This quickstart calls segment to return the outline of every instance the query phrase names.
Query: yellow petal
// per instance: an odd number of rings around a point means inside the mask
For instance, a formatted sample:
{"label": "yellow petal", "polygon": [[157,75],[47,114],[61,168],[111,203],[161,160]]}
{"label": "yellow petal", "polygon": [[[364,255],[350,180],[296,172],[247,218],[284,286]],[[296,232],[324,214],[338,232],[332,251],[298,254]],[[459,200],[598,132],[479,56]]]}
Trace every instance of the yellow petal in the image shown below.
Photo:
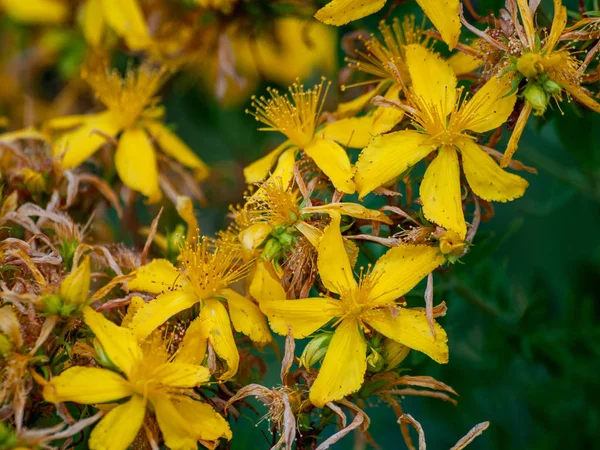
{"label": "yellow petal", "polygon": [[122,371],[127,375],[131,374],[131,369],[142,356],[141,350],[136,339],[130,329],[118,326],[90,307],[86,307],[83,312],[84,320],[93,332],[111,361]]}
{"label": "yellow petal", "polygon": [[181,139],[161,123],[156,121],[148,121],[143,124],[149,132],[149,134],[155,138],[163,152],[175,159],[187,167],[194,169],[197,181],[205,180],[209,174],[209,170],[207,166]]}
{"label": "yellow petal", "polygon": [[329,25],[340,26],[373,14],[382,9],[386,2],[386,0],[333,0],[327,4],[316,12],[314,17],[320,21]]}
{"label": "yellow petal", "polygon": [[160,295],[155,299],[145,304],[134,317],[130,326],[138,340],[145,338],[157,328],[174,315],[194,305],[198,300],[195,295],[189,292],[179,291],[167,292]]}
{"label": "yellow petal", "polygon": [[310,390],[309,398],[314,405],[321,408],[328,402],[338,400],[359,390],[363,382],[367,365],[366,360],[366,343],[360,331],[357,320],[344,320],[337,328],[333,336],[316,380]]}
{"label": "yellow petal", "polygon": [[204,440],[213,441],[221,438],[232,439],[232,434],[229,425],[225,419],[219,414],[208,404],[193,400],[187,397],[179,397],[172,401],[176,409],[186,421],[190,424],[191,428],[198,438]]}
{"label": "yellow petal", "polygon": [[240,332],[249,337],[254,342],[260,345],[264,345],[270,343],[272,339],[265,317],[257,305],[245,297],[230,289],[224,289],[218,293],[225,298],[228,302],[230,317],[236,331]]}
{"label": "yellow petal", "polygon": [[552,52],[554,48],[559,41],[560,37],[564,30],[567,22],[567,8],[563,6],[561,0],[554,0],[554,16],[550,33],[547,39],[544,47],[544,51],[548,54]]}
{"label": "yellow petal", "polygon": [[278,280],[274,278],[266,267],[267,262],[261,261],[257,263],[256,269],[251,282],[249,290],[251,295],[260,303],[267,301],[282,300],[286,300],[286,295],[285,291]]}
{"label": "yellow petal", "polygon": [[91,450],[126,450],[132,444],[142,425],[145,416],[146,408],[144,397],[137,395],[133,395],[129,401],[114,408],[98,423],[90,435],[88,445]]}
{"label": "yellow petal", "polygon": [[102,0],[103,4],[104,15],[107,22],[115,31],[119,35],[123,37],[130,49],[135,50],[143,49],[149,45],[150,41],[144,16],[136,0]]}
{"label": "yellow petal", "polygon": [[489,201],[499,201],[504,202],[521,197],[524,193],[528,186],[528,182],[519,176],[510,173],[503,170],[492,157],[479,148],[477,144],[469,139],[462,139],[457,144],[461,150],[462,154],[463,169],[468,182],[474,193],[483,199]]}
{"label": "yellow petal", "polygon": [[429,19],[440,33],[444,42],[448,45],[451,50],[457,45],[461,30],[461,25],[459,17],[459,0],[417,0],[417,2]]}
{"label": "yellow petal", "polygon": [[238,237],[244,249],[251,255],[265,240],[274,229],[269,224],[260,222],[251,225],[239,233]]}
{"label": "yellow petal", "polygon": [[239,362],[239,355],[234,338],[228,313],[224,306],[218,301],[214,299],[210,299],[205,301],[201,309],[200,316],[201,321],[208,331],[209,340],[217,355],[227,363],[227,371],[218,378],[224,380],[230,379],[237,373]]}
{"label": "yellow petal", "polygon": [[584,88],[575,84],[565,83],[564,85],[566,90],[577,100],[585,106],[598,113],[600,113],[600,103],[594,98],[588,94]]}
{"label": "yellow petal", "polygon": [[192,200],[186,196],[177,196],[176,203],[176,208],[179,215],[183,218],[187,225],[186,241],[192,243],[195,236],[200,234],[198,223],[194,213],[194,208]]}
{"label": "yellow petal", "polygon": [[340,229],[341,216],[335,212],[331,212],[331,222],[325,229],[319,245],[318,254],[318,269],[322,282],[329,291],[339,294],[354,289],[357,285],[347,253],[346,253]]}
{"label": "yellow petal", "polygon": [[64,130],[77,127],[81,125],[87,121],[91,118],[96,117],[101,114],[95,115],[88,115],[82,114],[80,115],[75,115],[63,116],[52,118],[48,120],[44,123],[44,129],[57,130]]}
{"label": "yellow petal", "polygon": [[56,142],[53,147],[53,152],[55,156],[61,159],[61,165],[66,169],[70,169],[76,167],[82,163],[104,144],[106,143],[106,138],[98,133],[98,131],[110,136],[115,136],[120,129],[113,122],[108,112],[90,116],[79,128],[61,136]]}
{"label": "yellow petal", "polygon": [[417,163],[436,148],[427,143],[429,137],[416,131],[409,130],[394,132],[376,137],[362,151],[356,164],[356,171],[355,180],[360,199],[378,187],[386,184],[393,180],[410,167]]}
{"label": "yellow petal", "polygon": [[130,290],[137,290],[157,294],[167,291],[167,290],[180,289],[182,279],[181,272],[174,267],[167,259],[156,259],[141,267],[135,271],[135,277],[127,283]]}
{"label": "yellow petal", "polygon": [[333,211],[339,214],[369,220],[378,221],[389,224],[393,224],[390,218],[381,211],[373,210],[367,208],[360,204],[347,202],[338,202],[312,207],[306,207],[301,210],[301,214],[329,214]]}
{"label": "yellow petal", "polygon": [[33,127],[28,127],[23,129],[13,131],[0,134],[0,139],[4,141],[13,141],[25,139],[30,139],[49,142],[50,137],[38,131]]}
{"label": "yellow petal", "polygon": [[83,404],[105,403],[115,401],[132,395],[132,390],[127,380],[114,372],[106,369],[76,366],[67,369],[57,376],[51,379],[49,383],[44,386],[43,395],[45,400],[51,403],[59,403],[71,401]]}
{"label": "yellow petal", "polygon": [[191,388],[207,382],[210,377],[210,372],[208,368],[197,364],[192,364],[181,362],[167,362],[157,367],[153,367],[151,374],[151,378],[157,380],[163,385],[176,388]]}
{"label": "yellow petal", "polygon": [[507,148],[501,160],[500,165],[503,168],[507,167],[512,159],[512,157],[517,150],[520,139],[532,110],[532,105],[526,101],[523,106],[523,108],[520,113],[508,143]]}
{"label": "yellow petal", "polygon": [[397,315],[388,309],[385,308],[371,311],[365,321],[376,330],[387,337],[414,350],[420,351],[426,354],[438,363],[448,363],[448,356],[447,335],[443,328],[434,322],[435,338],[432,334],[425,312],[411,309],[400,308]]}
{"label": "yellow petal", "polygon": [[187,327],[185,335],[176,355],[175,360],[177,362],[200,365],[205,358],[209,333],[208,328],[204,326],[200,318],[197,318]]}
{"label": "yellow petal", "polygon": [[22,344],[22,338],[20,328],[21,328],[20,323],[18,319],[12,306],[6,305],[0,308],[0,332],[8,337],[11,341],[16,347],[20,347]]}
{"label": "yellow petal", "polygon": [[292,328],[293,337],[296,339],[304,338],[315,332],[333,318],[341,315],[340,302],[335,300],[323,298],[306,298],[308,299],[290,300],[277,300],[261,302],[260,306],[262,310],[269,319],[272,330],[276,333],[284,336],[288,334],[289,330],[288,326]]}
{"label": "yellow petal", "polygon": [[41,24],[60,23],[68,19],[69,9],[66,3],[59,0],[29,0],[25,2],[18,0],[1,0],[0,4],[7,15],[18,21],[25,23]]}
{"label": "yellow petal", "polygon": [[425,106],[430,114],[443,118],[453,111],[456,101],[456,76],[450,65],[437,54],[418,44],[412,44],[404,47],[405,55],[412,84],[412,90]]}
{"label": "yellow petal", "polygon": [[102,9],[102,0],[88,0],[83,4],[82,21],[81,25],[83,33],[88,43],[95,47],[99,47],[101,44],[105,26],[104,17]]}
{"label": "yellow petal", "polygon": [[121,323],[121,327],[129,327],[135,315],[146,303],[141,296],[132,296],[128,307],[127,312]]}
{"label": "yellow petal", "polygon": [[349,101],[339,103],[334,116],[339,119],[355,116],[357,114],[366,107],[374,96],[382,92],[388,83],[382,82],[375,86],[375,88]]}
{"label": "yellow petal", "polygon": [[[456,76],[468,74],[476,70],[483,64],[482,60],[461,51],[456,51],[451,57],[447,59],[448,64],[452,67]],[[473,44],[472,47],[476,47]]]}
{"label": "yellow petal", "polygon": [[87,301],[90,285],[91,278],[90,263],[90,258],[86,255],[82,263],[77,268],[73,269],[69,275],[61,282],[59,293],[60,297],[64,300],[75,306],[82,305]]}
{"label": "yellow petal", "polygon": [[247,184],[253,184],[262,181],[266,178],[278,159],[282,152],[292,145],[290,141],[286,141],[270,152],[266,155],[244,168],[244,176]]}
{"label": "yellow petal", "polygon": [[424,245],[400,245],[389,250],[377,261],[369,277],[370,280],[376,280],[369,296],[370,304],[384,305],[393,302],[416,286],[420,281],[446,260],[438,248]]}
{"label": "yellow petal", "polygon": [[[375,135],[379,135],[388,132],[402,120],[404,116],[404,112],[401,110],[396,108],[378,107],[373,114],[374,117],[372,133]],[[401,85],[397,84],[393,84],[384,95],[387,100],[398,101],[400,93],[402,89]]]}
{"label": "yellow petal", "polygon": [[331,140],[335,141],[345,147],[356,148],[364,148],[374,136],[373,132],[374,120],[374,115],[368,115],[357,118],[355,117],[342,119],[329,123],[320,131],[316,134],[319,138]]}
{"label": "yellow petal", "polygon": [[314,247],[318,249],[318,248],[323,232],[322,230],[304,221],[300,221],[295,224],[296,229],[302,233]]}
{"label": "yellow petal", "polygon": [[466,226],[462,206],[459,164],[456,150],[452,147],[441,147],[437,157],[431,162],[426,171],[420,187],[420,193],[424,214],[427,219],[455,232],[457,232],[463,240],[466,234]]}
{"label": "yellow petal", "polygon": [[498,128],[505,122],[513,111],[516,100],[516,92],[506,97],[512,88],[513,73],[505,74],[502,78],[494,77],[490,78],[479,90],[465,105],[461,107],[457,116],[460,123],[460,128],[469,130],[481,133]]}
{"label": "yellow petal", "polygon": [[533,15],[530,9],[528,0],[517,0],[518,7],[521,15],[521,18],[527,41],[529,50],[533,50],[535,43],[535,29]]}
{"label": "yellow petal", "polygon": [[128,187],[145,195],[152,201],[160,199],[161,194],[158,182],[158,172],[155,151],[151,144],[147,135],[143,130],[135,128],[126,130],[120,138],[115,157],[115,165],[120,178]]}
{"label": "yellow petal", "polygon": [[333,141],[322,139],[314,139],[310,144],[304,147],[305,152],[315,163],[331,180],[335,188],[345,193],[350,194],[354,193],[355,189],[354,183],[352,180],[354,172],[347,153],[341,146]]}

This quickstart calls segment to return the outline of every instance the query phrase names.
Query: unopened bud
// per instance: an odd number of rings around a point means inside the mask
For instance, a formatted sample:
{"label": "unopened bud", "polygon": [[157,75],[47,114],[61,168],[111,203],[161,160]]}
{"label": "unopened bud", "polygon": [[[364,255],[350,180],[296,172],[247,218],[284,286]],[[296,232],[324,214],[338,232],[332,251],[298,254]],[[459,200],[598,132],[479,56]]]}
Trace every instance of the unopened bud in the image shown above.
{"label": "unopened bud", "polygon": [[44,312],[50,315],[60,315],[62,308],[62,301],[59,296],[54,294],[51,294],[43,297],[43,308]]}
{"label": "unopened bud", "polygon": [[558,94],[561,92],[562,88],[558,83],[552,80],[548,79],[543,83],[543,88],[547,93],[551,95]]}
{"label": "unopened bud", "polygon": [[406,358],[410,351],[410,348],[391,339],[386,339],[383,344],[382,354],[384,358],[385,364],[385,369],[389,371],[396,367]]}
{"label": "unopened bud", "polygon": [[46,189],[46,181],[42,173],[33,170],[28,168],[24,168],[21,172],[23,179],[23,183],[26,189],[30,192],[34,194],[44,192]]}
{"label": "unopened bud", "polygon": [[543,88],[536,84],[530,82],[525,89],[523,94],[528,103],[530,104],[534,111],[534,115],[543,115],[548,105],[549,101],[548,95]]}
{"label": "unopened bud", "polygon": [[323,333],[313,338],[306,346],[300,358],[300,365],[308,369],[322,360],[325,356],[333,335],[332,333]]}
{"label": "unopened bud", "polygon": [[294,238],[293,234],[285,233],[280,235],[278,239],[284,248],[288,248],[293,246],[294,242]]}
{"label": "unopened bud", "polygon": [[62,308],[63,315],[67,315],[83,306],[87,302],[90,285],[91,272],[90,265],[90,260],[89,256],[86,256],[81,264],[68,275],[63,281],[60,286],[59,295],[65,306],[70,304],[71,308]]}
{"label": "unopened bud", "polygon": [[440,237],[440,248],[441,252],[445,255],[450,255],[461,256],[463,252],[465,247],[465,243],[456,232],[448,230]]}
{"label": "unopened bud", "polygon": [[543,69],[542,58],[540,54],[529,52],[527,52],[520,57],[517,61],[516,67],[519,72],[523,75],[528,78],[537,76]]}
{"label": "unopened bud", "polygon": [[280,255],[282,247],[278,240],[274,238],[270,238],[266,243],[262,255],[262,259],[266,260],[270,260],[277,259]]}
{"label": "unopened bud", "polygon": [[385,365],[385,361],[383,356],[378,352],[374,349],[371,349],[371,353],[367,357],[367,363],[368,369],[374,372],[378,372],[382,371]]}

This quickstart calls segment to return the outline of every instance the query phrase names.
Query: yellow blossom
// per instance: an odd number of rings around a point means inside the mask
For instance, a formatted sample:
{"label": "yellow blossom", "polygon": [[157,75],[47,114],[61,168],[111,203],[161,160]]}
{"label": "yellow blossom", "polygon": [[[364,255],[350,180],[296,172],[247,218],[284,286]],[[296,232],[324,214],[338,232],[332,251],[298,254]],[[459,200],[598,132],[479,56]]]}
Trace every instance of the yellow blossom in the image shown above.
{"label": "yellow blossom", "polygon": [[471,99],[459,101],[461,90],[457,88],[456,77],[451,67],[437,55],[419,45],[412,45],[405,48],[409,72],[413,81],[411,90],[407,94],[410,105],[404,108],[412,118],[419,130],[407,130],[390,133],[374,138],[362,152],[356,165],[357,170],[355,179],[360,197],[389,182],[434,151],[439,150],[437,155],[429,165],[420,188],[421,200],[426,218],[455,232],[464,240],[466,233],[466,225],[462,207],[459,162],[456,148],[461,152],[464,173],[473,192],[487,201],[508,201],[522,196],[528,184],[523,178],[503,171],[493,159],[479,147],[469,132],[482,133],[500,127],[512,112],[516,98],[515,94],[508,95],[511,88],[511,77],[491,78]]}
{"label": "yellow blossom", "polygon": [[[421,8],[434,25],[439,31],[444,41],[452,49],[457,45],[460,34],[460,30],[461,26],[459,18],[459,0],[416,0]],[[383,8],[387,0],[333,0],[316,12],[315,17],[325,23],[338,26],[354,21],[375,13]]]}
{"label": "yellow blossom", "polygon": [[318,267],[322,282],[328,291],[339,295],[339,300],[333,297],[286,300],[285,292],[278,282],[265,276],[253,286],[254,295],[260,297],[261,308],[269,318],[272,329],[279,334],[286,335],[290,327],[295,338],[306,338],[336,317],[335,330],[318,375],[310,391],[310,400],[315,406],[322,407],[328,402],[337,400],[360,389],[367,366],[367,343],[364,336],[374,330],[408,347],[425,353],[441,364],[448,361],[447,335],[439,325],[435,324],[435,336],[431,332],[425,312],[401,307],[395,301],[410,290],[429,273],[445,261],[437,248],[425,246],[404,245],[390,249],[376,264],[356,281],[346,254],[340,229],[340,214],[332,213],[332,222],[325,230],[319,246]]}
{"label": "yellow blossom", "polygon": [[[316,130],[328,89],[329,83],[324,86],[324,80],[312,89],[304,90],[304,86],[294,83],[289,89],[290,98],[287,94],[282,95],[276,89],[269,89],[270,98],[254,98],[252,105],[255,109],[254,115],[257,121],[262,122],[268,126],[260,130],[273,131],[279,131],[289,139],[269,154],[248,166],[244,172],[248,183],[259,181],[265,178],[275,161],[283,159],[293,160],[297,149],[302,149],[331,180],[334,187],[342,192],[350,194],[356,190],[352,178],[354,170],[345,149],[335,142],[319,135]],[[284,180],[291,178],[290,173]]]}
{"label": "yellow blossom", "polygon": [[40,24],[62,23],[68,18],[69,12],[69,8],[66,2],[62,0],[30,0],[26,1],[14,0],[0,0],[0,8],[8,15],[12,18],[23,23]]}
{"label": "yellow blossom", "polygon": [[54,403],[73,402],[84,404],[111,403],[127,398],[125,403],[116,404],[95,427],[90,436],[89,447],[93,450],[107,449],[116,450],[128,448],[135,438],[144,421],[148,406],[153,409],[167,447],[182,449],[196,449],[198,440],[215,441],[221,438],[231,439],[231,433],[228,423],[209,405],[193,399],[185,393],[208,381],[210,374],[208,369],[197,363],[204,358],[203,349],[194,346],[195,336],[198,332],[198,325],[194,321],[188,328],[179,352],[173,356],[169,355],[163,339],[156,336],[148,342],[139,343],[130,329],[118,326],[88,307],[84,311],[84,319],[102,346],[104,352],[120,373],[102,368],[72,366],[50,380],[44,387],[43,394],[46,401]]}
{"label": "yellow blossom", "polygon": [[53,149],[55,156],[61,159],[62,166],[67,169],[80,165],[103,145],[107,138],[118,138],[115,160],[116,169],[122,181],[132,189],[140,192],[154,202],[161,198],[156,152],[150,139],[155,139],[163,152],[196,172],[197,179],[206,178],[208,171],[206,165],[171,131],[162,122],[163,109],[157,106],[155,96],[166,77],[164,69],[154,69],[149,66],[143,66],[138,69],[129,71],[123,79],[116,70],[110,71],[103,67],[87,70],[84,74],[98,97],[107,108],[104,112],[93,114],[61,117],[48,122],[46,127],[59,131],[66,131],[55,143]]}
{"label": "yellow blossom", "polygon": [[[138,310],[132,320],[130,326],[136,336],[141,340],[171,317],[198,304],[200,308],[199,319],[207,339],[214,348],[217,355],[227,363],[227,370],[220,378],[225,379],[231,378],[237,372],[239,356],[231,327],[231,322],[236,330],[248,336],[259,345],[264,345],[270,342],[272,338],[264,316],[256,304],[229,287],[233,283],[246,277],[250,267],[241,260],[241,249],[228,243],[213,243],[208,239],[198,237],[195,242],[185,244],[180,253],[182,267],[179,271],[168,260],[158,259],[138,269],[133,280],[128,283],[131,289],[161,294]],[[228,309],[222,304],[221,299],[225,299]]]}

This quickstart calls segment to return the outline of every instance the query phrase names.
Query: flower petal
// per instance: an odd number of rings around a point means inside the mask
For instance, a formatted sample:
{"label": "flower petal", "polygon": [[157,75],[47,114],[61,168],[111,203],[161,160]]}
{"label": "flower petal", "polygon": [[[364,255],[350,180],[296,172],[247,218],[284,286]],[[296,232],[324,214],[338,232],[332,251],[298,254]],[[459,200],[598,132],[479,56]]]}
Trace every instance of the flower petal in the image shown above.
{"label": "flower petal", "polygon": [[95,47],[99,47],[101,44],[105,26],[104,17],[102,9],[102,0],[87,0],[82,7],[83,9],[81,19],[81,25],[84,36],[88,43]]}
{"label": "flower petal", "polygon": [[440,33],[444,42],[448,45],[451,51],[457,45],[461,30],[461,25],[459,17],[459,0],[417,0],[417,2],[429,19]]}
{"label": "flower petal", "polygon": [[55,0],[29,0],[26,2],[19,0],[3,0],[1,3],[4,11],[7,15],[16,20],[25,23],[34,24],[55,24],[63,22],[68,18],[69,12],[69,8],[65,3]]}
{"label": "flower petal", "polygon": [[172,401],[177,410],[185,419],[190,425],[197,438],[212,441],[222,438],[231,439],[232,435],[228,422],[209,405],[205,403],[193,400],[187,397],[179,397]]}
{"label": "flower petal", "polygon": [[375,119],[373,115],[367,115],[367,116],[347,118],[338,120],[327,124],[322,130],[317,133],[317,137],[335,141],[345,147],[356,148],[364,148],[374,136],[373,129]]}
{"label": "flower petal", "polygon": [[127,328],[118,326],[90,307],[86,307],[83,311],[84,321],[94,333],[104,350],[109,359],[125,374],[129,375],[136,362],[142,358],[142,352],[138,343],[131,330]]}
{"label": "flower petal", "polygon": [[[471,73],[480,67],[483,63],[482,59],[477,58],[470,54],[465,53],[461,51],[457,51],[447,59],[448,64],[452,67],[454,71],[456,76],[458,76]],[[477,45],[478,41],[477,41],[471,46],[479,50],[479,46]]]}
{"label": "flower petal", "polygon": [[256,269],[251,282],[249,290],[251,295],[260,303],[264,301],[282,300],[286,300],[286,293],[278,280],[274,278],[272,274],[267,270],[266,264],[270,264],[260,260],[257,264]]}
{"label": "flower petal", "polygon": [[554,49],[554,48],[559,41],[560,37],[564,30],[567,22],[567,8],[563,6],[561,0],[554,0],[554,17],[552,21],[552,26],[544,47],[546,54],[550,54]]}
{"label": "flower petal", "polygon": [[155,294],[159,294],[168,290],[181,289],[181,272],[174,267],[167,259],[156,259],[141,267],[135,271],[135,277],[127,283],[130,290],[139,290]]}
{"label": "flower petal", "polygon": [[145,400],[140,395],[133,395],[129,401],[114,408],[98,423],[90,435],[88,444],[90,449],[95,450],[126,450],[132,444],[142,425],[145,415],[146,409]]}
{"label": "flower petal", "polygon": [[500,167],[505,168],[510,164],[512,157],[517,150],[520,139],[532,111],[532,105],[526,101],[523,106],[513,130],[505,151],[500,163]]}
{"label": "flower petal", "polygon": [[366,358],[366,343],[360,331],[357,320],[344,320],[337,328],[332,338],[318,375],[310,390],[309,398],[314,405],[321,408],[328,402],[341,399],[345,396],[359,390],[364,380],[367,365]]}
{"label": "flower petal", "polygon": [[468,182],[474,193],[483,199],[489,201],[499,201],[504,202],[521,197],[524,193],[528,186],[528,182],[519,176],[507,172],[501,168],[494,159],[478,147],[476,143],[469,139],[462,139],[457,144],[461,150],[462,154],[463,169]]}
{"label": "flower petal", "polygon": [[157,380],[163,385],[178,388],[190,388],[201,385],[209,380],[211,374],[208,368],[197,364],[192,364],[181,362],[168,362],[153,368],[151,378]]}
{"label": "flower petal", "polygon": [[260,345],[268,344],[273,340],[265,317],[257,305],[247,298],[230,289],[224,289],[219,292],[219,295],[227,299],[229,308],[230,317],[236,331],[240,332],[249,337],[254,342]]}
{"label": "flower petal", "polygon": [[221,375],[218,379],[225,380],[231,378],[237,373],[239,362],[239,355],[234,338],[228,313],[224,306],[218,300],[210,299],[204,302],[199,316],[201,321],[208,331],[209,340],[217,355],[226,362],[228,368],[226,372]]}
{"label": "flower petal", "polygon": [[180,138],[161,123],[157,121],[148,121],[143,123],[150,135],[156,139],[163,152],[175,159],[185,166],[194,169],[197,181],[205,180],[209,174],[209,170],[207,166]]}
{"label": "flower petal", "polygon": [[327,4],[316,12],[314,16],[317,20],[330,25],[340,26],[373,14],[381,9],[385,4],[386,0],[371,0],[367,1],[361,0],[333,0]]}
{"label": "flower petal", "polygon": [[115,401],[130,396],[133,392],[128,381],[118,374],[107,369],[76,366],[67,369],[57,376],[53,378],[44,386],[43,395],[45,400],[52,403],[59,403],[71,401],[83,404],[105,403]]}
{"label": "flower petal", "polygon": [[135,128],[126,130],[120,138],[115,156],[115,165],[120,178],[128,187],[145,195],[152,201],[157,201],[161,196],[158,180],[158,172],[155,151],[145,131]]}
{"label": "flower petal", "polygon": [[377,310],[371,311],[365,321],[377,331],[389,338],[412,349],[423,352],[439,363],[448,363],[448,353],[447,336],[445,330],[436,322],[434,322],[435,338],[432,334],[425,312],[406,308],[400,308],[397,315],[387,308],[383,308]]}
{"label": "flower petal", "polygon": [[288,326],[291,327],[294,339],[298,339],[306,337],[310,335],[320,328],[333,318],[341,316],[340,302],[335,300],[323,298],[306,298],[308,299],[290,300],[277,300],[261,302],[260,306],[262,310],[269,319],[272,330],[276,333],[284,336],[288,334],[289,330]]}
{"label": "flower petal", "polygon": [[266,178],[278,159],[282,152],[292,145],[290,141],[286,141],[263,157],[255,161],[244,168],[244,176],[247,184],[253,184],[262,181]]}
{"label": "flower petal", "polygon": [[426,171],[420,187],[420,193],[424,214],[427,219],[456,232],[464,239],[466,232],[466,225],[462,207],[460,177],[458,158],[456,151],[453,147],[444,146],[440,148],[438,156],[431,162]]}
{"label": "flower petal", "polygon": [[414,288],[421,280],[443,263],[445,259],[439,248],[423,245],[399,245],[388,250],[376,263],[368,279],[376,280],[369,296],[370,305],[383,305],[391,303]]}
{"label": "flower petal", "polygon": [[182,342],[175,357],[175,361],[178,362],[198,365],[202,363],[206,355],[209,330],[205,327],[200,318],[196,318],[187,328]]}
{"label": "flower petal", "polygon": [[150,44],[150,38],[147,31],[146,22],[143,13],[136,0],[102,0],[104,15],[107,22],[117,33],[125,39],[129,48],[133,50],[137,50],[142,49]]}
{"label": "flower petal", "polygon": [[331,203],[323,205],[303,208],[301,212],[303,214],[330,214],[333,210],[339,214],[346,215],[356,218],[384,222],[382,223],[392,224],[391,220],[384,212],[376,210],[369,209],[358,203],[344,202],[338,202],[336,203]]}
{"label": "flower petal", "polygon": [[91,115],[83,122],[82,126],[61,136],[56,142],[53,147],[53,152],[56,157],[60,158],[62,167],[66,169],[70,169],[79,166],[103,145],[107,142],[105,137],[97,133],[98,131],[110,136],[115,136],[119,130],[108,113],[100,113],[102,114]]}
{"label": "flower petal", "polygon": [[412,89],[417,98],[421,101],[430,114],[444,118],[453,110],[456,102],[456,76],[450,65],[437,54],[418,44],[412,44],[404,47],[405,55],[412,84]]}
{"label": "flower petal", "polygon": [[516,92],[506,97],[512,88],[512,82],[514,78],[513,73],[509,73],[500,78],[494,76],[488,80],[466,104],[461,107],[457,116],[460,121],[460,128],[469,130],[480,133],[492,130],[502,125],[508,118],[513,111],[516,100]]}
{"label": "flower petal", "polygon": [[356,171],[355,180],[360,199],[378,187],[384,185],[393,180],[410,167],[418,162],[436,148],[431,145],[427,144],[428,136],[412,130],[405,130],[391,133],[376,137],[362,151],[356,164]]}
{"label": "flower petal", "polygon": [[354,183],[352,180],[354,174],[354,170],[348,156],[347,152],[336,142],[324,139],[314,139],[311,143],[303,148],[305,152],[315,163],[331,180],[335,188],[345,193],[350,194],[354,193],[355,189]]}
{"label": "flower petal", "polygon": [[341,216],[336,212],[332,211],[330,215],[332,219],[331,222],[325,229],[319,245],[318,254],[318,271],[325,287],[330,291],[338,294],[355,288],[357,285],[348,256],[345,249],[340,229]]}
{"label": "flower petal", "polygon": [[527,43],[528,43],[528,50],[533,50],[535,45],[535,35],[536,35],[533,15],[530,9],[528,0],[517,0],[518,7],[520,12],[522,24],[525,31]]}
{"label": "flower petal", "polygon": [[153,331],[174,315],[194,305],[198,300],[194,293],[178,290],[177,291],[169,292],[162,294],[142,307],[134,317],[130,326],[138,340],[144,339]]}

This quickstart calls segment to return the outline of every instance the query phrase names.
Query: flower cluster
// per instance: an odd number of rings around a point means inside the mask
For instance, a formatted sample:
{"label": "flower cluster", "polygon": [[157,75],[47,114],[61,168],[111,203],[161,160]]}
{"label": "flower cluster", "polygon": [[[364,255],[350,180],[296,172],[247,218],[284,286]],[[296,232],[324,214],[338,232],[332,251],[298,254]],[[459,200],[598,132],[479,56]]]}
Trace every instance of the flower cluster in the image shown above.
{"label": "flower cluster", "polygon": [[[0,449],[65,448],[83,438],[90,449],[229,447],[247,397],[255,396],[267,407],[274,448],[325,449],[354,431],[375,446],[365,408],[378,402],[391,406],[408,446],[413,448],[408,424],[419,433],[419,448],[426,448],[422,427],[401,405],[405,395],[429,396],[456,404],[457,392],[427,374],[407,375],[411,351],[444,365],[451,356],[442,319],[448,306],[433,293],[438,274],[452,269],[476,242],[480,222],[493,216],[492,202],[509,202],[524,196],[529,185],[522,173],[536,171],[512,158],[531,114],[541,118],[567,102],[600,113],[600,103],[586,86],[597,80],[598,20],[593,13],[570,25],[562,0],[553,0],[553,21],[544,27],[537,0],[507,0],[506,9],[482,19],[468,0],[464,3],[472,13],[467,20],[459,0],[416,0],[434,28],[419,27],[413,15],[382,20],[377,34],[354,31],[342,38],[348,68],[335,72],[337,28],[382,10],[386,0],[334,0],[322,6],[304,2],[223,0],[157,1],[127,0],[0,0],[4,36],[27,43],[33,55],[21,61],[30,79],[22,79],[8,51],[0,62],[2,124],[8,129],[0,135],[0,416]],[[200,82],[223,104],[245,103],[262,130],[276,133],[279,145],[243,169],[246,190],[242,201],[230,207],[227,225],[213,236],[201,233],[198,223],[207,200],[200,186],[214,182],[210,167],[199,156],[210,149],[189,147],[166,118],[165,98],[172,78],[181,73],[200,74]],[[60,94],[53,99],[28,92],[33,82],[41,85],[49,67],[61,73]],[[260,79],[290,86],[249,98]],[[482,422],[452,448],[464,448],[489,425]],[[315,72],[333,77],[335,84],[324,77],[315,85],[302,81]],[[266,385],[274,370],[280,371],[277,385]],[[276,369],[265,362],[273,354],[279,358]],[[344,98],[332,109],[332,97]],[[34,106],[22,105],[26,95]]]}

